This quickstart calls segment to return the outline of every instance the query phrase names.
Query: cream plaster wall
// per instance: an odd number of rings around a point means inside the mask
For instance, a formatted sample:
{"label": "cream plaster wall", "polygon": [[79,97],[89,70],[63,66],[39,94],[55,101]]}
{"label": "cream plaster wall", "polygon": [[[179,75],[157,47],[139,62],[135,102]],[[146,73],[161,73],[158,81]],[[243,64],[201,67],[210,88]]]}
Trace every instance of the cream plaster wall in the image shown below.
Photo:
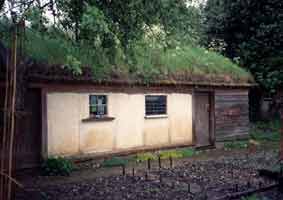
{"label": "cream plaster wall", "polygon": [[182,143],[192,144],[192,96],[189,94],[181,94],[177,93],[167,94],[167,111],[167,117],[163,118],[155,118],[145,119],[145,94],[108,93],[104,93],[108,99],[108,116],[116,118],[112,121],[94,122],[82,122],[82,119],[89,118],[89,94],[102,94],[100,93],[47,93],[47,119],[48,155],[73,155],[83,153],[96,153],[118,151],[129,149],[156,146],[165,146]]}

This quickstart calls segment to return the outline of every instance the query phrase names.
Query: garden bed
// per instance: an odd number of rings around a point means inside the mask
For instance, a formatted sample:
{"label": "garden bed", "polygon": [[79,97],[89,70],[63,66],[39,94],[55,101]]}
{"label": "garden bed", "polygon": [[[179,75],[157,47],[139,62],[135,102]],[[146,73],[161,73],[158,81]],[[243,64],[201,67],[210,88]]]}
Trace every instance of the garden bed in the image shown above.
{"label": "garden bed", "polygon": [[[210,158],[202,159],[183,159],[182,162],[174,162],[174,166],[170,169],[170,165],[165,165],[160,170],[156,163],[152,166],[151,170],[147,170],[147,166],[136,168],[133,175],[132,167],[126,167],[126,174],[124,177],[120,170],[116,168],[118,174],[114,175],[112,174],[91,179],[74,181],[64,184],[54,181],[53,184],[37,184],[37,187],[30,185],[26,192],[20,191],[17,194],[17,199],[28,199],[28,200],[44,198],[45,199],[58,199],[62,200],[73,199],[134,199],[219,199],[224,195],[267,187],[276,183],[272,180],[259,176],[258,169],[264,168],[276,163],[277,153],[272,150],[267,152],[261,151],[248,156],[245,151],[238,153],[232,152],[230,156],[213,157],[213,152]],[[267,191],[259,195],[266,195],[272,199],[278,199],[278,196],[274,194],[275,198]],[[52,182],[47,177],[40,180]],[[89,171],[89,176],[91,176],[91,171]],[[93,171],[93,173],[98,173],[98,171]]]}

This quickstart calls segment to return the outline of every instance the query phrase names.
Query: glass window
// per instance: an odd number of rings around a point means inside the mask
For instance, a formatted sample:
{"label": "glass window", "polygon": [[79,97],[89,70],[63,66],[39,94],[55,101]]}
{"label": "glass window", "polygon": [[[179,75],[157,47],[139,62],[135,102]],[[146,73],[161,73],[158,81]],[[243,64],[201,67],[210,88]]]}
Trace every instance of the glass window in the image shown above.
{"label": "glass window", "polygon": [[107,99],[106,95],[90,95],[89,100],[89,104],[90,116],[99,117],[97,118],[107,115]]}
{"label": "glass window", "polygon": [[145,97],[146,111],[146,115],[160,115],[167,114],[167,96],[163,95],[148,95]]}

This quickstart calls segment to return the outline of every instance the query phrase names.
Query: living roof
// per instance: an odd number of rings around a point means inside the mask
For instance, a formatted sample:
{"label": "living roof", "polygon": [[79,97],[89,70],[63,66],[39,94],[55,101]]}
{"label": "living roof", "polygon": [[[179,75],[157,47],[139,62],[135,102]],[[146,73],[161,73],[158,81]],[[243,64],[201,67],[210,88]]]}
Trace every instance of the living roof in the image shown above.
{"label": "living roof", "polygon": [[[37,34],[27,32],[27,38],[25,44],[25,52],[28,57],[32,58],[28,65],[27,75],[28,79],[35,81],[68,81],[106,83],[116,83],[121,82],[129,84],[149,84],[153,83],[164,84],[179,84],[212,85],[249,86],[255,83],[250,73],[243,68],[239,67],[230,60],[217,53],[209,51],[201,47],[185,46],[165,50],[157,46],[138,44],[134,49],[135,59],[133,63],[126,62],[122,55],[117,59],[105,59],[105,52],[91,49],[90,47],[83,48],[75,46],[70,42],[60,39],[44,37]],[[75,63],[76,67],[70,66]]]}

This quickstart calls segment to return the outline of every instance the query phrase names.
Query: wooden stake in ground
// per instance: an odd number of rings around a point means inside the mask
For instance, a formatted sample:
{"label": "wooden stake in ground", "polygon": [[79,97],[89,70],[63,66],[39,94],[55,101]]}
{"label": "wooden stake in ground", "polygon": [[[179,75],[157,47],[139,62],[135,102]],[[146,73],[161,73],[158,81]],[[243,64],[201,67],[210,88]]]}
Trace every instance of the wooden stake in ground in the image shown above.
{"label": "wooden stake in ground", "polygon": [[[11,71],[12,77],[11,82],[12,84],[11,89],[12,87],[11,96],[11,126],[10,133],[9,150],[9,154],[8,173],[9,177],[12,177],[13,164],[14,158],[13,154],[14,146],[15,123],[15,113],[16,93],[16,83],[17,67],[16,69],[17,63],[17,28],[15,28],[15,30],[13,34],[13,46],[11,58],[12,58],[11,63],[12,70]],[[8,200],[10,200],[12,196],[12,179],[8,179]]]}
{"label": "wooden stake in ground", "polygon": [[277,97],[276,96],[277,100],[277,103],[279,108],[280,118],[281,123],[280,134],[280,147],[279,151],[280,157],[279,155],[280,159],[279,157],[281,164],[283,161],[283,90],[281,90],[280,92],[279,90]]}
{"label": "wooden stake in ground", "polygon": [[12,175],[13,167],[13,162],[14,158],[13,154],[14,146],[15,119],[15,113],[16,91],[16,76],[17,54],[17,32],[15,27],[13,35],[11,54],[9,57],[9,64],[7,64],[6,73],[6,89],[5,96],[4,119],[4,126],[3,135],[1,143],[1,160],[0,171],[1,169],[0,178],[0,199],[7,200],[11,200],[13,196],[12,185],[14,179]]}

